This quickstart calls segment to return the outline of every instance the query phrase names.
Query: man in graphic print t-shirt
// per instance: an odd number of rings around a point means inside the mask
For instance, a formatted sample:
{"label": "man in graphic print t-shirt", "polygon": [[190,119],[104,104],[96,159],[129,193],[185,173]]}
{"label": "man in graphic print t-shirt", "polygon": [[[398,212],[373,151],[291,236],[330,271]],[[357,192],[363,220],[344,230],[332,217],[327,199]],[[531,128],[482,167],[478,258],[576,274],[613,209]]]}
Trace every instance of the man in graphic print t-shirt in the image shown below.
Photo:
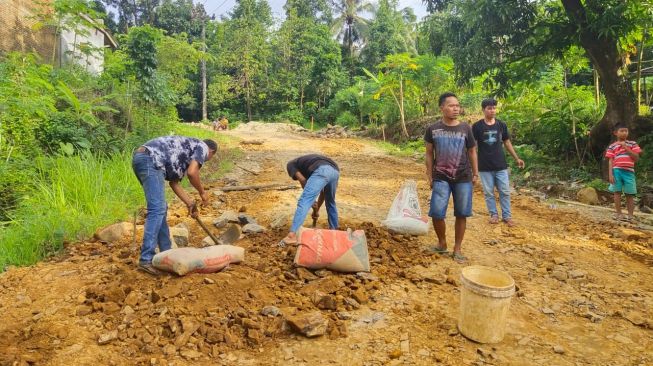
{"label": "man in graphic print t-shirt", "polygon": [[194,201],[181,186],[180,181],[187,175],[191,184],[198,192],[204,204],[208,203],[208,193],[204,190],[200,178],[199,171],[203,164],[214,156],[217,150],[217,144],[212,140],[203,140],[181,136],[165,136],[150,140],[135,150],[132,159],[132,167],[144,191],[147,204],[147,214],[144,227],[143,241],[138,268],[152,275],[158,275],[158,271],[151,264],[157,244],[161,252],[171,248],[170,234],[167,222],[167,207],[164,181],[168,181],[173,192],[187,205],[190,215],[194,217],[198,214]]}
{"label": "man in graphic print t-shirt", "polygon": [[424,138],[426,146],[426,169],[427,179],[432,190],[429,215],[433,220],[433,225],[438,238],[438,245],[432,248],[435,253],[447,254],[445,217],[450,195],[453,196],[455,223],[455,241],[453,253],[453,258],[460,263],[466,260],[460,251],[466,228],[466,218],[472,216],[472,197],[473,185],[478,179],[478,169],[476,151],[476,143],[473,136],[471,127],[465,122],[458,121],[460,107],[457,96],[452,93],[445,93],[439,97],[439,103],[442,114],[442,120],[438,121],[426,129]]}

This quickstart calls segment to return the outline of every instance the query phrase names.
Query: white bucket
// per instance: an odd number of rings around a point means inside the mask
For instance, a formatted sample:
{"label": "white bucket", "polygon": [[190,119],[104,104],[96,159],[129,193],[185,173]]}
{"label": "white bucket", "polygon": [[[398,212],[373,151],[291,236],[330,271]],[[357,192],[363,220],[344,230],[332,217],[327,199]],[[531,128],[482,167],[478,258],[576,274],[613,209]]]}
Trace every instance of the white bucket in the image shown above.
{"label": "white bucket", "polygon": [[511,299],[515,291],[515,284],[513,278],[507,273],[488,267],[475,265],[464,268],[461,274],[461,288],[460,311],[458,325],[460,332],[466,337],[480,343],[498,343],[503,339],[505,332],[505,327]]}

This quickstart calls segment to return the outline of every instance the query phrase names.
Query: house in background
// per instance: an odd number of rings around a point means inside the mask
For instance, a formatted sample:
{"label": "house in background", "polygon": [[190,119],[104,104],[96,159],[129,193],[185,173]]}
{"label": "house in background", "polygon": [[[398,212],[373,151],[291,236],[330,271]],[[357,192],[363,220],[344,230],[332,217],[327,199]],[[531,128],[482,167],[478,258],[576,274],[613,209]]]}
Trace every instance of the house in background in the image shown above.
{"label": "house in background", "polygon": [[[5,54],[13,51],[34,52],[40,56],[43,62],[51,63],[58,67],[65,64],[76,63],[95,75],[103,71],[104,47],[116,48],[117,44],[108,31],[104,27],[102,20],[94,20],[83,14],[78,15],[87,25],[77,31],[62,29],[58,35],[53,26],[37,27],[39,21],[36,17],[38,6],[37,1],[31,0],[0,0],[0,54]],[[40,4],[51,2],[51,0],[39,0]]]}

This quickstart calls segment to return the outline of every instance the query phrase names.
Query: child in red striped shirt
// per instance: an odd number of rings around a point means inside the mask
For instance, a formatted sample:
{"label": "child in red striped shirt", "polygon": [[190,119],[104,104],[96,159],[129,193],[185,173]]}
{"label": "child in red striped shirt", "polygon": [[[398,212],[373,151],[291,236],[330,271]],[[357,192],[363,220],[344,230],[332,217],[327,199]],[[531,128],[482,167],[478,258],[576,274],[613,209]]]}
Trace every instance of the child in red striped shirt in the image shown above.
{"label": "child in red striped shirt", "polygon": [[620,220],[624,220],[621,209],[621,196],[622,192],[626,195],[626,199],[628,214],[626,221],[632,222],[634,209],[634,196],[637,193],[634,169],[635,162],[638,160],[641,149],[636,142],[627,140],[629,132],[628,127],[622,124],[618,124],[614,126],[613,132],[617,140],[608,147],[604,156],[609,159],[609,177],[610,185],[609,190],[614,193],[615,211],[616,209],[615,219]]}

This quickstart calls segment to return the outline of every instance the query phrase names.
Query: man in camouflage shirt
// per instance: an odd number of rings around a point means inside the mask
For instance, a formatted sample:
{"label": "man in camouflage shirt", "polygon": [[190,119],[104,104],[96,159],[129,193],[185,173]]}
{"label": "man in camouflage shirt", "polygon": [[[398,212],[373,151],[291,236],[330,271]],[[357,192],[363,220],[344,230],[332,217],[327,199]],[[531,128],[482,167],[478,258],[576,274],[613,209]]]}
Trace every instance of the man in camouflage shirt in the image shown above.
{"label": "man in camouflage shirt", "polygon": [[165,190],[164,181],[168,181],[174,193],[188,206],[190,216],[196,217],[197,213],[195,202],[179,184],[186,174],[191,184],[198,191],[204,205],[208,203],[208,193],[204,190],[200,178],[199,171],[203,164],[214,156],[218,148],[216,142],[181,136],[164,136],[149,141],[135,150],[133,155],[132,164],[133,170],[143,188],[147,203],[147,215],[144,228],[144,234],[139,263],[139,269],[156,276],[159,272],[152,266],[152,262],[157,244],[161,252],[171,248],[171,243],[169,229],[167,223],[167,204],[165,198]]}

